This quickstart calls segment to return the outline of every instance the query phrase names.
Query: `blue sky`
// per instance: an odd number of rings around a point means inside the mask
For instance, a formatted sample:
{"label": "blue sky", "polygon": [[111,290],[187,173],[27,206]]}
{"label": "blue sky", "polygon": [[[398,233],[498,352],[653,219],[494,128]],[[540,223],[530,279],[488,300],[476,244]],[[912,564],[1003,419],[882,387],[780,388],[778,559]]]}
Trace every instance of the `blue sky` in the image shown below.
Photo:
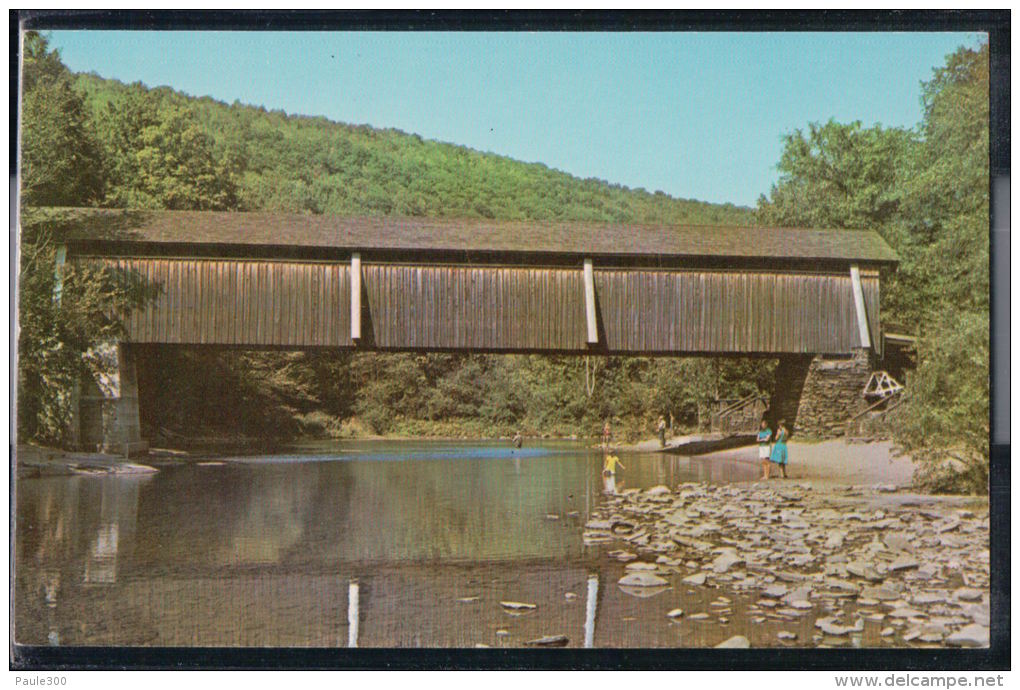
{"label": "blue sky", "polygon": [[915,126],[921,118],[920,85],[960,45],[976,46],[984,35],[969,33],[330,33],[55,31],[48,35],[70,69],[152,86],[168,85],[185,93],[384,128],[392,128],[556,168],[583,178],[592,177],[687,198],[752,205],[775,182],[782,135],[813,121],[863,121],[866,125]]}

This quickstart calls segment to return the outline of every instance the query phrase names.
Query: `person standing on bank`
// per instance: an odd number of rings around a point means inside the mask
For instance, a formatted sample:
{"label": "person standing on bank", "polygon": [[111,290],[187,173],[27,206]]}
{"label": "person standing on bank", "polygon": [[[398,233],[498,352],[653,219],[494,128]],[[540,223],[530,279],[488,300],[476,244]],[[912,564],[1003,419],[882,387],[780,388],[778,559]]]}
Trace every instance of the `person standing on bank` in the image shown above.
{"label": "person standing on bank", "polygon": [[772,431],[768,424],[767,420],[763,418],[757,435],[758,453],[762,469],[762,480],[769,480]]}
{"label": "person standing on bank", "polygon": [[657,427],[657,432],[659,437],[660,443],[660,448],[666,448],[666,422],[664,417],[660,416]]}
{"label": "person standing on bank", "polygon": [[788,461],[788,455],[786,441],[789,433],[785,426],[785,420],[780,420],[776,432],[774,445],[772,449],[770,460],[773,463],[779,465],[782,477],[787,478],[786,466]]}

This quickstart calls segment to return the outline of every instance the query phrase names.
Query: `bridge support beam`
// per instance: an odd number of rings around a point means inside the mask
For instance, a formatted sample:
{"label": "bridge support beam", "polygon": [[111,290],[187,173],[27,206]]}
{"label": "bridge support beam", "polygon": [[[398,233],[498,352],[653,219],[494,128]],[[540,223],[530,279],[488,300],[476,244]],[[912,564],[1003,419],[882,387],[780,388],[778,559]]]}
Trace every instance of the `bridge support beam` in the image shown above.
{"label": "bridge support beam", "polygon": [[824,438],[836,437],[843,434],[846,422],[864,406],[863,390],[873,368],[869,350],[859,349],[850,357],[836,358],[819,355],[793,355],[781,357],[776,370],[776,380],[768,415],[773,427],[781,419],[785,419],[787,428],[793,432]]}
{"label": "bridge support beam", "polygon": [[585,297],[585,304],[587,335],[587,344],[594,345],[598,343],[598,338],[595,289],[594,278],[593,263],[592,259],[584,259],[583,266],[583,274]]}
{"label": "bridge support beam", "polygon": [[107,453],[129,456],[146,452],[149,444],[141,437],[138,388],[135,351],[129,344],[117,343],[95,348],[85,355],[97,373],[94,380],[85,382],[79,400],[78,426],[81,446],[87,450],[100,450]]}

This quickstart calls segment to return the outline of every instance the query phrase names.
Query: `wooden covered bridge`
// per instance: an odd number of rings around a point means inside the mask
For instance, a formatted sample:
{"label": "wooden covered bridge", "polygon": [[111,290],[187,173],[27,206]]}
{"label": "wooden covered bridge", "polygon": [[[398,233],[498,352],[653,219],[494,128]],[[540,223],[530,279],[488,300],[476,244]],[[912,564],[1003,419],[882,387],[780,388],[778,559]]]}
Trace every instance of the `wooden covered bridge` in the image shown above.
{"label": "wooden covered bridge", "polygon": [[874,231],[697,226],[654,226],[404,218],[356,218],[268,213],[164,212],[67,210],[66,261],[108,266],[129,271],[160,287],[158,298],[126,317],[126,338],[118,353],[117,421],[104,424],[108,447],[139,442],[131,345],[154,345],[540,353],[769,356],[804,363],[819,355],[857,358],[882,354],[879,310],[881,274],[896,265],[897,256]]}

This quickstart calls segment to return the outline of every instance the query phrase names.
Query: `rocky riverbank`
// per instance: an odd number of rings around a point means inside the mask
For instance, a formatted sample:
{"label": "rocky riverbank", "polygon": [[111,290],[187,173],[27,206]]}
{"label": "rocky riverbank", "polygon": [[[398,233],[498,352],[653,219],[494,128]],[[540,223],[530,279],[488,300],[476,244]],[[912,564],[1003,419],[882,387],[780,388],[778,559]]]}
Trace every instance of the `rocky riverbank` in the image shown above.
{"label": "rocky riverbank", "polygon": [[157,469],[149,465],[126,461],[122,456],[102,453],[74,452],[28,444],[20,444],[17,448],[16,460],[17,476],[22,477],[36,477],[82,475],[143,475],[157,473]]}
{"label": "rocky riverbank", "polygon": [[[739,615],[755,623],[803,630],[804,617],[815,619],[810,636],[780,629],[773,644],[796,644],[808,646],[860,645],[865,626],[880,626],[879,637],[883,643],[942,646],[987,646],[989,642],[989,524],[987,500],[918,495],[897,490],[894,485],[828,486],[813,482],[775,480],[750,484],[711,485],[697,482],[606,496],[585,527],[584,543],[600,545],[610,557],[626,563],[626,572],[617,585],[626,593],[644,598],[674,587],[711,593],[713,600],[703,611],[670,610],[669,618],[724,624]],[[746,638],[726,640],[730,646],[744,646]]]}

